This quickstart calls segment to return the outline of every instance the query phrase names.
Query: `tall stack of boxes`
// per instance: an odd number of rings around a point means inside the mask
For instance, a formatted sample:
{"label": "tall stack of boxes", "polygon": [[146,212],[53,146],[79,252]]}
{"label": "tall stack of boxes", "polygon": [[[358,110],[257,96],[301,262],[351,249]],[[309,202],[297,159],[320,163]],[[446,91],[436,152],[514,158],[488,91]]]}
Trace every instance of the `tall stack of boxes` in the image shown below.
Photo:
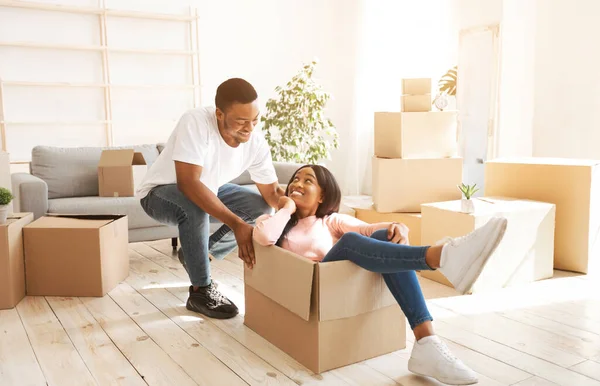
{"label": "tall stack of boxes", "polygon": [[370,209],[356,209],[356,217],[370,223],[387,221],[404,222],[410,229],[409,237],[411,245],[420,245],[421,204],[435,202],[460,199],[461,194],[457,187],[462,181],[462,158],[457,157],[457,111],[431,111],[431,78],[402,79],[402,91],[400,111],[390,112],[375,112],[374,118],[375,152],[372,163],[373,178],[372,183],[374,206]]}

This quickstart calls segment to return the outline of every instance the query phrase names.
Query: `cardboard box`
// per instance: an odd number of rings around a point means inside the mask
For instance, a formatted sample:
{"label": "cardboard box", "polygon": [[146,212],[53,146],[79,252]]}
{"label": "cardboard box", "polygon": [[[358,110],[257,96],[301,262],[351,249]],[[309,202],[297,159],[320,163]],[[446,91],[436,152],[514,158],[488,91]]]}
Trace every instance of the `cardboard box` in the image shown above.
{"label": "cardboard box", "polygon": [[0,309],[6,309],[13,308],[24,298],[26,293],[22,229],[26,225],[32,222],[34,217],[32,213],[16,213],[9,216],[5,224],[0,224]]}
{"label": "cardboard box", "polygon": [[417,246],[421,245],[421,213],[379,213],[372,208],[368,209],[364,209],[356,208],[355,210],[357,219],[361,220],[370,224],[384,222],[396,222],[405,224],[409,229],[409,241],[410,245]]}
{"label": "cardboard box", "polygon": [[319,373],[406,348],[405,317],[379,274],[369,272],[348,261],[317,263],[275,246],[265,247],[255,244],[256,264],[252,270],[245,268],[245,315],[244,324],[315,373]]}
{"label": "cardboard box", "polygon": [[418,95],[431,94],[432,87],[431,78],[406,78],[402,80],[402,94],[411,95]]}
{"label": "cardboard box", "polygon": [[427,94],[423,95],[401,95],[401,112],[427,112],[431,111],[431,107],[432,103],[431,94]]}
{"label": "cardboard box", "polygon": [[127,217],[122,215],[58,215],[42,217],[23,228],[25,251],[27,286],[27,295],[56,296],[76,296],[80,297],[103,296],[128,276],[129,270],[128,243],[128,224]]}
{"label": "cardboard box", "polygon": [[558,269],[583,273],[588,273],[592,267],[600,264],[600,202],[600,160],[559,159],[555,158],[512,158],[489,161],[485,163],[485,178],[484,195],[490,195],[516,197],[552,203],[556,205],[556,218],[554,267]]}
{"label": "cardboard box", "polygon": [[457,122],[458,116],[457,111],[431,112],[376,112],[374,116],[374,137],[375,156],[385,158],[442,158],[458,156],[457,128]]}
{"label": "cardboard box", "polygon": [[[472,293],[501,289],[508,286],[524,284],[552,277],[553,273],[554,231],[556,209],[554,204],[521,199],[486,197],[481,199],[473,199],[475,210],[473,214],[461,213],[461,200],[422,205],[422,229],[421,240],[424,245],[434,245],[446,236],[455,237],[463,236],[484,225],[493,216],[507,217],[508,223],[504,237],[473,287]],[[450,283],[439,270],[434,271],[420,271],[421,276],[452,287]]]}
{"label": "cardboard box", "polygon": [[104,197],[130,197],[134,196],[136,190],[147,171],[147,165],[142,153],[136,152],[132,149],[121,149],[117,150],[105,150],[102,152],[98,167],[99,196]]}
{"label": "cardboard box", "polygon": [[401,212],[421,213],[421,204],[443,201],[447,201],[461,198],[461,192],[457,187],[462,181],[462,173],[463,159],[458,157],[433,159],[390,159],[373,157],[373,175],[372,185],[374,206],[375,210],[382,213]]}

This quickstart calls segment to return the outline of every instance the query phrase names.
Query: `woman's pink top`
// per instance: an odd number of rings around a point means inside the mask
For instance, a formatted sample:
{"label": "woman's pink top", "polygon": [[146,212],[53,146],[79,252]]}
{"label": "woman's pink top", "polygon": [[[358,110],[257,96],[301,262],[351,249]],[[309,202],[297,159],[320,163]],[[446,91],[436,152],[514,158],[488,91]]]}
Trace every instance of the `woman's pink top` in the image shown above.
{"label": "woman's pink top", "polygon": [[[321,261],[343,234],[349,232],[356,232],[369,237],[375,230],[387,228],[391,223],[369,224],[348,215],[335,213],[323,218],[312,216],[301,219],[287,234],[281,245],[285,249],[315,261]],[[285,208],[280,210],[274,215],[263,215],[257,219],[253,234],[253,238],[260,244],[264,246],[274,245],[280,237],[291,216],[291,212]]]}

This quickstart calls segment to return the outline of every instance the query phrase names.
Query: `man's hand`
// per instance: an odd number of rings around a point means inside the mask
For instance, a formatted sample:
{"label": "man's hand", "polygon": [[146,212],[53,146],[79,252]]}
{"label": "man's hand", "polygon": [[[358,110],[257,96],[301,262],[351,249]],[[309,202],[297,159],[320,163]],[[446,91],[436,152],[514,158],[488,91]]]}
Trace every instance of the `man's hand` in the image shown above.
{"label": "man's hand", "polygon": [[234,233],[238,246],[239,256],[245,263],[247,267],[251,269],[255,263],[255,256],[254,252],[252,235],[253,231],[253,226],[244,222],[240,222],[232,229]]}
{"label": "man's hand", "polygon": [[285,208],[290,210],[292,215],[295,212],[297,208],[295,202],[290,198],[286,196],[281,196],[279,199],[278,204],[278,208],[279,210]]}
{"label": "man's hand", "polygon": [[388,228],[387,236],[389,241],[393,243],[400,244],[409,245],[409,237],[408,239],[409,228],[405,224],[399,223],[392,223]]}
{"label": "man's hand", "polygon": [[257,186],[260,193],[270,207],[277,209],[278,208],[277,204],[280,197],[284,196],[285,192],[281,187],[278,182],[274,183],[265,185],[266,184],[260,184],[256,183],[256,187]]}

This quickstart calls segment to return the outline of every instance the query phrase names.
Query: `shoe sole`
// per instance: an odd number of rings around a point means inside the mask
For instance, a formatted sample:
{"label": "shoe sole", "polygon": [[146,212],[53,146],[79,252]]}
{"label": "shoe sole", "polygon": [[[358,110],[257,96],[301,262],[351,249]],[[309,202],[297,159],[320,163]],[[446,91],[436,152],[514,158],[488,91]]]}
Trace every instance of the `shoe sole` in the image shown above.
{"label": "shoe sole", "polygon": [[234,317],[238,315],[240,311],[238,311],[234,313],[235,314],[218,312],[206,309],[201,309],[194,307],[190,306],[189,302],[187,302],[186,305],[186,309],[190,310],[191,311],[199,313],[211,318],[216,319],[229,319]]}
{"label": "shoe sole", "polygon": [[422,369],[420,364],[414,362],[411,357],[408,363],[408,370],[415,374],[420,376],[432,378],[437,380],[442,383],[450,385],[470,385],[478,383],[478,379],[475,379],[459,381],[445,378],[443,377],[437,377],[430,375],[426,374]]}
{"label": "shoe sole", "polygon": [[481,264],[473,264],[459,283],[455,287],[456,290],[463,295],[470,292],[476,280],[480,275],[490,258],[493,254],[498,246],[504,235],[507,227],[507,220],[503,218],[500,222],[496,238],[488,243],[481,254],[476,261],[482,261]]}

